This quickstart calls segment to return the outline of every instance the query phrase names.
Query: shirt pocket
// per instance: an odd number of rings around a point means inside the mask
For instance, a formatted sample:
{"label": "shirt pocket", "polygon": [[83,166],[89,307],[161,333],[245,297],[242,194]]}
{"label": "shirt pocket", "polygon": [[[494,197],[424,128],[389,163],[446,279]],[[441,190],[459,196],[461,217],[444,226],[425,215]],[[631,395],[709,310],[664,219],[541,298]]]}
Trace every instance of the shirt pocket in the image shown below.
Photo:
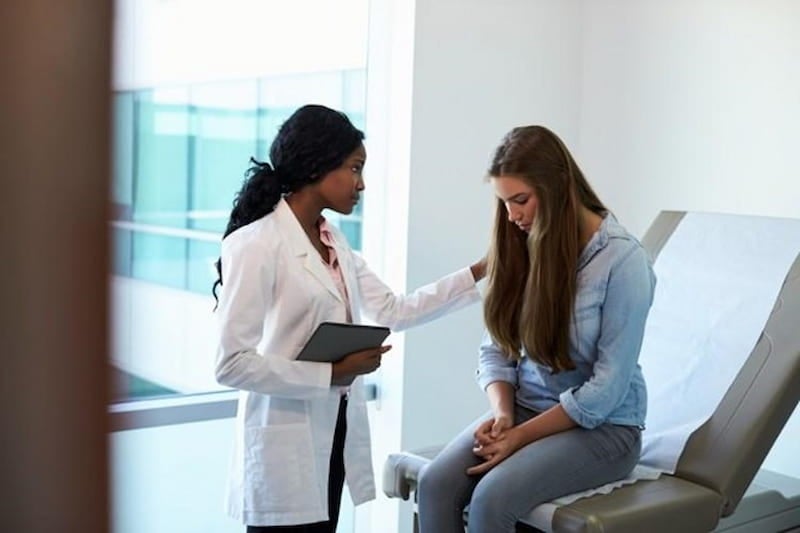
{"label": "shirt pocket", "polygon": [[314,494],[319,494],[317,484],[310,432],[306,424],[287,424],[267,427],[246,427],[245,472],[244,500],[245,510],[263,513],[283,513],[304,512],[319,505],[321,502],[312,502]]}

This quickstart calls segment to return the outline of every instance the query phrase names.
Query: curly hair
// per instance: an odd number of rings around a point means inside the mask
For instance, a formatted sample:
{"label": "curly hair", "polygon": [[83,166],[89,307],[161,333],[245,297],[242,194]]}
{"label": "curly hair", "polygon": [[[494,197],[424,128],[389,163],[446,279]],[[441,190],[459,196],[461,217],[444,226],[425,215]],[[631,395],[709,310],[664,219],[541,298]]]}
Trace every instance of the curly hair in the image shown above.
{"label": "curly hair", "polygon": [[[319,105],[306,105],[296,110],[281,126],[271,145],[269,157],[272,164],[250,158],[250,166],[245,173],[244,183],[235,196],[232,209],[223,239],[238,229],[271,213],[283,196],[293,193],[314,182],[341,166],[347,157],[359,147],[364,138],[364,133],[355,127],[344,113]],[[218,301],[217,290],[222,284],[222,265],[220,257],[216,263],[218,278],[212,286],[212,295]]]}

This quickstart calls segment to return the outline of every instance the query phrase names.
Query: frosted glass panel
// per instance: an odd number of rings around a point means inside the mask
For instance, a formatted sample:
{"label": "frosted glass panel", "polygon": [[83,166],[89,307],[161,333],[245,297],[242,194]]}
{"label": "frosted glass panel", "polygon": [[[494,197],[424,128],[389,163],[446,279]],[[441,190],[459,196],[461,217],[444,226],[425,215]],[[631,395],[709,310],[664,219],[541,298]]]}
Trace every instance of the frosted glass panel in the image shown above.
{"label": "frosted glass panel", "polygon": [[[244,528],[226,515],[223,508],[225,484],[234,432],[234,419],[225,419],[115,432],[110,435],[112,486],[112,533],[244,533]],[[337,533],[348,533],[354,531],[354,508],[346,489]]]}

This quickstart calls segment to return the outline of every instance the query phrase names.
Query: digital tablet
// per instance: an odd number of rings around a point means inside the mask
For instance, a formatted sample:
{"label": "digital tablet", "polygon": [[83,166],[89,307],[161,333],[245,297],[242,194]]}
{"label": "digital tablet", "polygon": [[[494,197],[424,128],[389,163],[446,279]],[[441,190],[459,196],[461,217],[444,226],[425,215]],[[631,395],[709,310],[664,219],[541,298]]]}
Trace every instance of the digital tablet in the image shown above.
{"label": "digital tablet", "polygon": [[335,362],[351,353],[371,348],[376,348],[380,346],[390,333],[390,329],[385,327],[355,324],[327,322],[323,322],[317,328],[298,356],[298,360],[321,362]]}

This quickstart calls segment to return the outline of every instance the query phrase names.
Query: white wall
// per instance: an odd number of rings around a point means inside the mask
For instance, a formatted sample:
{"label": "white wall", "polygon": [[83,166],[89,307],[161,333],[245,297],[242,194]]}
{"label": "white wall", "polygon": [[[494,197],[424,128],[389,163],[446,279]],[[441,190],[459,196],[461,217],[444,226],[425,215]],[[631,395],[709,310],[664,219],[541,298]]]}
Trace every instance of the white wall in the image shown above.
{"label": "white wall", "polygon": [[797,178],[796,161],[800,107],[800,3],[792,0],[745,1],[707,0],[640,1],[608,0],[584,2],[582,110],[578,155],[601,196],[634,233],[641,234],[660,209],[715,211],[791,217],[800,217],[800,182]]}

